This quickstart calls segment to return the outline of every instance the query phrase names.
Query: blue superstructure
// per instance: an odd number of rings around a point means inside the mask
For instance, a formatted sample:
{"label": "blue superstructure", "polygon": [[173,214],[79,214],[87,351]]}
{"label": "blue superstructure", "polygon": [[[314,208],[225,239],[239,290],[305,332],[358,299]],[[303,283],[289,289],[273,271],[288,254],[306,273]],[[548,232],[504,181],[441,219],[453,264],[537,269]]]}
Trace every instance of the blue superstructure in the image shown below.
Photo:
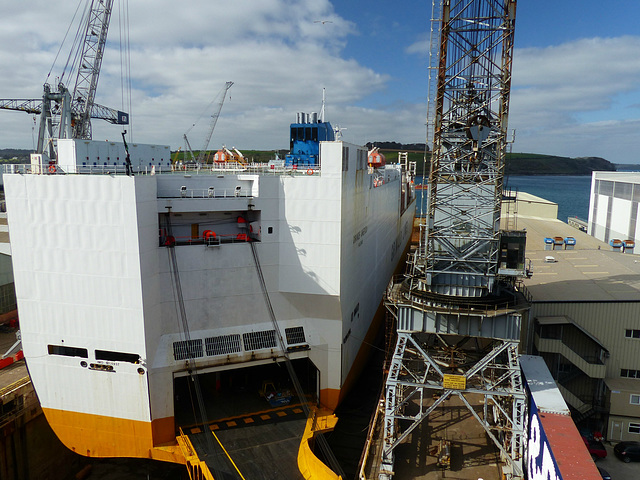
{"label": "blue superstructure", "polygon": [[324,141],[331,141],[335,140],[335,136],[333,128],[329,122],[322,122],[317,120],[317,114],[311,114],[299,113],[297,116],[297,123],[290,124],[290,154],[286,155],[285,162],[285,168],[297,168],[302,169],[319,167],[319,142]]}

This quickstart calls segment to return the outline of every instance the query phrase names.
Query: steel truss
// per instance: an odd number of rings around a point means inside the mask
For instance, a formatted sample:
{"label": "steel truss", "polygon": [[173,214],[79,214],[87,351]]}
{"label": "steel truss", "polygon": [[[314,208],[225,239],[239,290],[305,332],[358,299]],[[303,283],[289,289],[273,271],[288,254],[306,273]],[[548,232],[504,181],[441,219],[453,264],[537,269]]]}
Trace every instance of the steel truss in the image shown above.
{"label": "steel truss", "polygon": [[92,139],[91,117],[107,36],[112,10],[113,0],[94,0],[89,7],[80,58],[77,69],[77,77],[72,97],[73,103],[78,105],[79,117],[73,127],[73,138]]}
{"label": "steel truss", "polygon": [[[523,440],[525,424],[525,396],[518,358],[518,342],[514,341],[419,333],[399,332],[386,384],[385,397],[385,415],[383,431],[383,449],[380,479],[389,479],[393,476],[394,449],[401,443],[437,408],[452,396],[457,396],[483,427],[500,452],[503,464],[503,472],[507,478],[522,478]],[[446,388],[445,375],[452,373],[464,378],[465,388]],[[484,400],[482,416],[478,414],[467,398],[470,394],[481,394]],[[440,395],[434,400],[433,393]]]}
{"label": "steel truss", "polygon": [[[432,14],[432,50],[429,63],[430,84],[428,105],[427,142],[432,142],[426,217],[421,225],[420,246],[409,259],[407,278],[388,288],[386,305],[396,320],[397,341],[387,376],[384,403],[383,447],[379,479],[390,480],[394,473],[394,451],[430,414],[449,399],[457,397],[481,425],[500,452],[503,475],[510,480],[523,479],[523,440],[525,421],[525,397],[518,358],[521,318],[529,306],[515,291],[515,278],[524,274],[524,240],[519,251],[517,243],[524,232],[500,232],[500,222],[516,4],[516,0],[434,0]],[[509,253],[520,253],[523,261],[512,264],[505,260]],[[482,398],[482,412],[473,408]]]}
{"label": "steel truss", "polygon": [[442,0],[438,74],[435,104],[427,124],[433,126],[433,140],[426,221],[420,248],[416,251],[413,275],[425,278],[428,291],[447,294],[451,285],[466,286],[466,296],[482,296],[492,292],[496,281],[499,249],[499,226],[511,71],[516,2],[511,0]]}

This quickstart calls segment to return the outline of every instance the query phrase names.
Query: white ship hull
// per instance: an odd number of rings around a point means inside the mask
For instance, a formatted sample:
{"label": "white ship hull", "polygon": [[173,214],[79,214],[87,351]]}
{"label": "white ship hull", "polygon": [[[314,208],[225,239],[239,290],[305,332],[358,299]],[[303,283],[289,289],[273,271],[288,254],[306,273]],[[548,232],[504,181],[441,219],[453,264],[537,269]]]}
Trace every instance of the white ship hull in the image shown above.
{"label": "white ship hull", "polygon": [[[318,371],[315,393],[323,407],[335,408],[380,305],[383,293],[410,240],[414,210],[413,190],[399,165],[375,173],[366,167],[366,149],[337,141],[320,143],[321,169],[298,172],[248,170],[236,172],[203,170],[168,173],[168,148],[138,146],[132,157],[135,168],[146,164],[148,174],[131,176],[111,173],[117,169],[92,159],[123,157],[122,145],[59,139],[59,174],[4,175],[4,180],[23,348],[32,380],[48,422],[65,445],[82,455],[141,457],[177,461],[174,382],[195,365],[198,373],[227,371],[283,359],[265,298],[248,238],[252,238],[277,324],[293,359],[307,358]],[[176,296],[176,277],[166,242],[171,232],[176,241],[175,253],[191,343],[187,343]],[[202,241],[206,230],[216,232],[215,240]],[[85,174],[89,168],[104,170],[102,174]],[[373,181],[382,171],[385,183]],[[165,222],[170,211],[172,233]]]}

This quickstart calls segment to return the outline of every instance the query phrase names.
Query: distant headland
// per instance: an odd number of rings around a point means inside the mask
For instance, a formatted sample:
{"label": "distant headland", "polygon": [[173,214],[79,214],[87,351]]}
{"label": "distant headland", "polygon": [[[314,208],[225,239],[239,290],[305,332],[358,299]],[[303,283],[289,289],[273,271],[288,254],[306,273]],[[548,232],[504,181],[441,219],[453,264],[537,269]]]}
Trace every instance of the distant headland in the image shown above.
{"label": "distant headland", "polygon": [[[529,153],[507,153],[505,167],[505,174],[510,175],[591,175],[591,171],[604,171],[631,170],[634,165],[616,165],[603,158],[597,157],[581,157],[575,158]],[[370,148],[373,144],[378,146],[389,162],[396,162],[399,152],[409,151],[409,161],[417,162],[417,171],[419,175],[428,170],[428,163],[430,159],[430,152],[426,152],[427,170],[423,170],[425,155],[424,144],[417,143],[411,144],[402,144],[395,142],[375,142],[366,145]],[[0,149],[0,163],[29,163],[30,150],[14,149]],[[243,150],[243,152],[248,159],[258,162],[267,161],[275,157],[275,151]],[[640,165],[636,165],[636,170],[640,169]],[[284,151],[278,151],[281,155]]]}

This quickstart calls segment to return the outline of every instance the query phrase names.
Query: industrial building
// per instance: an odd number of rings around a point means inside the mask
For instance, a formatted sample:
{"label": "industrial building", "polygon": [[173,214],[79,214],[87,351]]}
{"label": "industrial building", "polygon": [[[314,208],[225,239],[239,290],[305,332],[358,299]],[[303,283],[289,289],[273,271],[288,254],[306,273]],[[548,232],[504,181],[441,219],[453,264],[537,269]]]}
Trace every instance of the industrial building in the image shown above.
{"label": "industrial building", "polygon": [[615,249],[629,253],[634,253],[635,240],[638,234],[638,204],[640,200],[640,172],[593,172],[590,197],[588,233],[598,239],[606,243]]}
{"label": "industrial building", "polygon": [[[622,248],[614,247],[557,219],[557,205],[519,191],[515,202],[503,202],[503,216],[517,223],[517,228],[527,231],[527,255],[532,276],[523,281],[531,304],[527,325],[523,327],[523,341],[527,350],[544,358],[567,403],[571,407],[574,420],[582,427],[601,431],[609,441],[640,440],[640,314],[640,264],[629,248],[624,253]],[[607,236],[612,237],[614,231],[630,231],[609,212],[607,220],[593,225],[591,218],[602,218],[598,212],[611,210],[608,205],[614,204],[616,213],[625,209],[617,207],[626,200],[611,196],[609,201],[598,196],[599,207],[594,208],[593,192],[590,212],[590,233],[607,224]],[[611,188],[603,185],[599,172],[594,175],[596,189]],[[637,202],[628,200],[627,216],[631,210],[637,211]],[[605,173],[614,193],[621,188]],[[628,236],[615,233],[617,237],[627,240]],[[637,189],[640,196],[640,174]],[[634,194],[635,187],[627,187]]]}

